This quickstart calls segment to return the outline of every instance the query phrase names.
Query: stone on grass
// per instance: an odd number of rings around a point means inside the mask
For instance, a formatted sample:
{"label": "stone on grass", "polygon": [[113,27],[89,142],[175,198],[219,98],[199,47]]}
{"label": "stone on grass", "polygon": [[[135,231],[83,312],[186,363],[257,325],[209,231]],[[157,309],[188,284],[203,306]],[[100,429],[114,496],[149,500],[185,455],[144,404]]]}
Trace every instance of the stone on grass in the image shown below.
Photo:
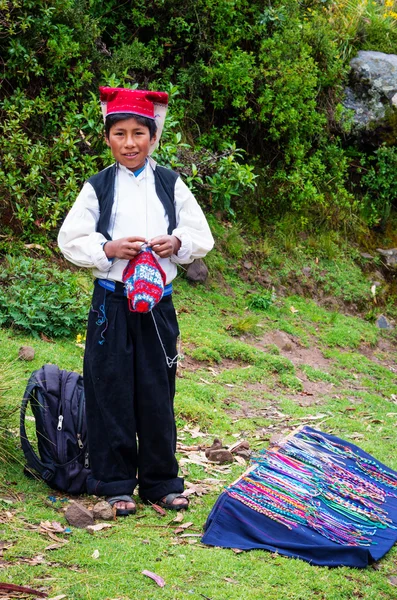
{"label": "stone on grass", "polygon": [[94,525],[94,520],[92,512],[79,503],[74,501],[71,501],[65,513],[65,517],[70,525],[79,528],[85,528],[90,525]]}
{"label": "stone on grass", "polygon": [[384,257],[386,262],[386,266],[391,270],[397,270],[397,248],[387,249],[378,248],[377,251],[380,254]]}
{"label": "stone on grass", "polygon": [[18,358],[21,360],[27,361],[31,361],[34,359],[35,355],[35,351],[33,347],[29,346],[23,346],[19,348]]}
{"label": "stone on grass", "polygon": [[276,331],[273,337],[273,342],[276,346],[282,350],[290,352],[293,349],[292,344],[290,339],[286,333],[280,331]]}
{"label": "stone on grass", "polygon": [[231,452],[226,449],[220,448],[218,449],[213,449],[205,452],[207,457],[210,462],[215,462],[221,464],[233,462],[234,458]]}
{"label": "stone on grass", "polygon": [[389,321],[384,315],[380,315],[377,319],[376,322],[376,326],[381,329],[393,329],[393,326]]}
{"label": "stone on grass", "polygon": [[106,501],[100,501],[94,505],[93,509],[93,513],[94,519],[101,520],[113,520],[115,517],[115,511],[113,507]]}
{"label": "stone on grass", "polygon": [[203,283],[207,280],[208,276],[208,269],[203,260],[201,259],[196,259],[189,265],[187,269],[186,276],[190,281],[194,282]]}

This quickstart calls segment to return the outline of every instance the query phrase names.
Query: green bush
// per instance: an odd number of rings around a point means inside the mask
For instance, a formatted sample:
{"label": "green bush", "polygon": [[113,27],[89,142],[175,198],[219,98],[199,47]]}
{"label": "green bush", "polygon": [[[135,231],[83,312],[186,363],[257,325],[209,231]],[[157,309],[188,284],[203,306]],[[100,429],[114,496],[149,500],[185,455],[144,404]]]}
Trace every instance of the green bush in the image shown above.
{"label": "green bush", "polygon": [[68,271],[62,271],[54,266],[48,266],[45,260],[25,258],[7,257],[0,266],[0,325],[10,326],[36,335],[43,334],[54,337],[65,336],[85,328],[90,299],[90,295],[87,290],[88,284],[81,274]]}
{"label": "green bush", "polygon": [[393,202],[397,197],[397,147],[389,147],[384,145],[379,148],[371,155],[363,157],[361,161],[362,169],[361,184],[364,191],[363,206],[363,213],[369,225],[379,225],[384,228],[389,218]]}
{"label": "green bush", "polygon": [[[0,89],[0,201],[2,234],[35,242],[51,240],[85,180],[112,160],[104,141],[97,89],[99,84],[170,90],[171,108],[157,159],[181,172],[206,209],[245,219],[259,230],[269,219],[292,213],[301,230],[314,223],[336,228],[354,224],[362,206],[348,188],[348,160],[340,138],[348,124],[342,124],[340,103],[351,54],[382,39],[384,52],[394,47],[397,37],[396,19],[389,5],[358,0],[341,3],[330,0],[275,0],[266,6],[260,1],[234,0],[184,0],[176,5],[172,0],[154,0],[145,6],[133,0],[120,9],[117,0],[0,0],[1,22],[0,51],[3,61],[3,84]],[[373,199],[376,189],[367,181],[370,203],[384,202]]]}

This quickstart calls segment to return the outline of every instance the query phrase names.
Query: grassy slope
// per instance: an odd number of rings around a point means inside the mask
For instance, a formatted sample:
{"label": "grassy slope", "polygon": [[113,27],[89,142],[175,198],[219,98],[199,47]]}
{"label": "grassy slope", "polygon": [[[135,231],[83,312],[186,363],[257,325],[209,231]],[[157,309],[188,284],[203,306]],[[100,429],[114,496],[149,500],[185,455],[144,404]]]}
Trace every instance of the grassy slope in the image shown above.
{"label": "grassy slope", "polygon": [[[276,299],[267,311],[247,309],[249,293],[262,291],[252,283],[245,283],[225,268],[222,281],[211,280],[206,286],[192,287],[182,278],[176,284],[175,302],[179,312],[184,360],[181,364],[177,385],[176,410],[180,443],[211,445],[213,437],[220,437],[226,445],[245,438],[254,449],[266,446],[275,434],[284,435],[299,425],[307,423],[355,442],[391,467],[397,469],[395,425],[397,418],[397,359],[395,351],[395,333],[381,333],[372,323],[321,308],[311,300],[296,296]],[[25,478],[20,467],[5,464],[0,477],[1,537],[9,546],[3,556],[1,580],[43,589],[53,597],[64,593],[69,600],[152,599],[189,600],[195,598],[269,600],[322,598],[327,600],[397,598],[397,590],[387,578],[397,573],[397,553],[393,548],[375,569],[358,570],[321,568],[261,551],[236,554],[231,550],[203,547],[196,536],[182,538],[174,533],[173,513],[163,518],[147,507],[139,506],[138,518],[119,519],[115,528],[92,535],[74,528],[67,545],[56,550],[45,550],[53,541],[27,524],[38,526],[42,520],[57,520],[64,524],[62,494],[54,504],[47,499],[51,493],[45,485]],[[7,394],[9,407],[18,407],[29,373],[46,362],[55,362],[63,368],[81,371],[83,350],[72,341],[61,340],[53,344],[2,330],[0,334],[0,362],[5,362],[13,382]],[[220,469],[187,463],[181,466],[186,479],[194,483],[215,478],[219,483],[210,493],[192,497],[191,508],[183,519],[194,523],[187,533],[200,534],[209,512],[223,486],[232,481],[245,469],[238,463]],[[30,364],[17,361],[18,348],[25,343],[35,347],[36,357]],[[141,574],[143,568],[155,572],[165,578],[166,586],[162,589]],[[92,558],[93,550],[99,550],[99,559]],[[92,504],[93,498],[85,498],[86,505]]]}

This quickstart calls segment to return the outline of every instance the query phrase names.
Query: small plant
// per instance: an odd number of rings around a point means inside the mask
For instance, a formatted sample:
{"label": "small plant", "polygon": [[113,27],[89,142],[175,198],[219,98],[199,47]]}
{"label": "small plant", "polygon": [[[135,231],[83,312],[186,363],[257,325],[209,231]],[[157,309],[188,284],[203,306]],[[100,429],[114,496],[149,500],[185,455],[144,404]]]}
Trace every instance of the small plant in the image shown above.
{"label": "small plant", "polygon": [[89,306],[89,294],[86,289],[87,285],[81,274],[68,271],[62,271],[54,266],[49,266],[45,260],[8,256],[0,267],[0,325],[11,326],[36,335],[43,333],[50,336],[67,336],[76,331],[83,329],[85,325]]}
{"label": "small plant", "polygon": [[247,316],[242,318],[236,319],[227,327],[231,335],[239,336],[240,335],[258,335],[259,331],[258,326],[258,318],[253,316]]}
{"label": "small plant", "polygon": [[248,304],[249,308],[254,309],[265,311],[269,309],[274,302],[276,298],[274,290],[268,290],[261,294],[253,294],[249,299]]}
{"label": "small plant", "polygon": [[191,353],[192,358],[199,361],[207,361],[211,363],[222,363],[222,358],[218,351],[211,348],[205,347],[195,348]]}

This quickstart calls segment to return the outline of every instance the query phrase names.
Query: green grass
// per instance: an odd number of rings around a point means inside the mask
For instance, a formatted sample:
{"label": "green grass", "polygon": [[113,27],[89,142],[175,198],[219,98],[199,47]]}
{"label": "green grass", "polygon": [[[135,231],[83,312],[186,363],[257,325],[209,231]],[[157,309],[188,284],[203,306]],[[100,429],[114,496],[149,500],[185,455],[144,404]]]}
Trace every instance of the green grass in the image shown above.
{"label": "green grass", "polygon": [[[376,350],[376,344],[383,334],[374,325],[359,318],[329,311],[300,296],[279,297],[265,312],[247,308],[247,299],[254,285],[244,283],[224,264],[222,282],[192,287],[181,277],[176,283],[175,299],[182,335],[182,352],[187,358],[178,372],[175,410],[180,440],[184,445],[211,445],[214,437],[220,437],[226,445],[245,438],[256,451],[265,447],[274,434],[285,434],[305,423],[354,442],[392,468],[397,468],[397,440],[395,434],[397,408],[392,395],[397,393],[396,356],[392,352]],[[53,493],[43,483],[25,478],[22,472],[22,456],[18,446],[16,413],[10,425],[15,432],[13,444],[19,463],[5,465],[0,473],[1,539],[11,546],[3,552],[2,580],[46,590],[51,598],[64,593],[68,600],[188,600],[206,598],[213,600],[305,600],[312,599],[329,600],[397,598],[397,593],[386,577],[396,573],[397,549],[393,548],[376,569],[321,568],[275,554],[259,551],[237,554],[231,550],[201,546],[200,537],[181,538],[175,531],[174,513],[161,517],[149,507],[138,504],[138,517],[118,520],[112,529],[92,535],[74,528],[65,538],[70,542],[57,550],[45,550],[54,542],[37,530],[43,520],[65,522],[63,514],[64,503],[47,501]],[[30,373],[47,362],[57,363],[61,368],[82,371],[83,349],[72,339],[58,339],[54,344],[7,330],[0,330],[0,364],[9,365],[13,382],[1,402],[14,409],[18,407]],[[180,453],[181,471],[187,481],[196,483],[210,478],[220,483],[210,493],[191,497],[191,507],[183,519],[194,523],[185,533],[201,534],[209,513],[223,487],[237,478],[245,468],[236,462],[223,468],[185,463],[186,455]],[[311,364],[294,364],[295,351],[285,353],[276,346],[261,344],[261,338],[275,329],[286,332],[305,349],[319,348],[328,360],[327,370]],[[326,390],[320,397],[304,395],[305,382],[297,377],[298,367],[308,381]],[[32,345],[37,353],[29,364],[16,359],[21,345]],[[165,578],[166,586],[162,589],[141,573],[145,568]],[[238,332],[234,323],[252,318],[256,328]],[[360,352],[362,347],[374,349],[374,361]],[[238,239],[232,239],[235,253],[240,252]],[[92,504],[96,498],[85,498],[84,503]],[[91,557],[96,549],[100,552],[97,559]]]}

